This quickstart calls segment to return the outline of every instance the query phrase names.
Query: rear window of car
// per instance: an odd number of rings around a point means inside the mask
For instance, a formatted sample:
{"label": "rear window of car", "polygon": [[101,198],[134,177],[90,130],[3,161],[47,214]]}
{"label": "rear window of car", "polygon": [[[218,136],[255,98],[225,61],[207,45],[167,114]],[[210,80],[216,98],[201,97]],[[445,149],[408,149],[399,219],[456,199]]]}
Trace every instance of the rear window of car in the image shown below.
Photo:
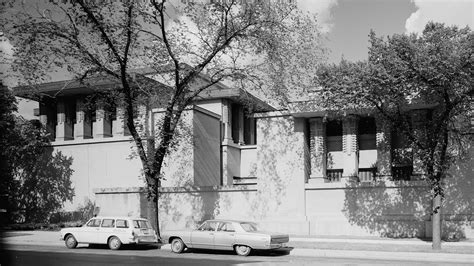
{"label": "rear window of car", "polygon": [[91,219],[86,225],[86,226],[91,227],[99,227],[101,223],[101,219]]}
{"label": "rear window of car", "polygon": [[114,227],[114,219],[103,219],[102,223],[102,227],[108,227],[106,228]]}
{"label": "rear window of car", "polygon": [[133,220],[133,224],[134,228],[147,229],[151,228],[151,226],[148,221],[144,220]]}
{"label": "rear window of car", "polygon": [[117,219],[116,222],[116,228],[128,228],[129,226],[128,227],[128,222],[125,220]]}
{"label": "rear window of car", "polygon": [[258,231],[258,229],[257,224],[253,223],[241,223],[241,227],[247,232],[253,232]]}

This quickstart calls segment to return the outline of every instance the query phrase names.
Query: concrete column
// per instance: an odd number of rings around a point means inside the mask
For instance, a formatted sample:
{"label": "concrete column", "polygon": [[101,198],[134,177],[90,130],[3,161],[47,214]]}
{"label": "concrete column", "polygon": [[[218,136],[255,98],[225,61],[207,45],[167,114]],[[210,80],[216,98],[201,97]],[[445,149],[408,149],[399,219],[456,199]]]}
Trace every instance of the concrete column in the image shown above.
{"label": "concrete column", "polygon": [[[427,114],[427,110],[423,109],[424,110],[413,110],[411,114],[411,120],[414,132],[413,133],[416,139],[421,140],[421,141],[425,140],[427,136],[426,127]],[[419,176],[425,174],[425,171],[423,163],[423,151],[419,149],[416,145],[413,145],[413,175],[417,175]]]}
{"label": "concrete column", "polygon": [[88,116],[84,106],[84,99],[80,98],[79,98],[77,99],[76,100],[76,122],[74,128],[74,137],[78,139],[85,139],[92,138],[92,129],[91,120],[89,116]]}
{"label": "concrete column", "polygon": [[57,116],[56,135],[56,139],[57,141],[61,141],[73,139],[73,134],[72,119],[68,116],[67,111],[68,107],[66,105],[67,103],[62,99],[61,98],[58,102],[57,107]]}
{"label": "concrete column", "polygon": [[376,136],[377,158],[377,170],[379,175],[383,178],[388,178],[391,174],[391,137],[390,126],[385,122],[381,119],[376,119]]}
{"label": "concrete column", "polygon": [[232,142],[232,118],[231,113],[232,115],[231,107],[231,103],[227,100],[223,100],[222,111],[223,134],[223,136],[224,141]]}
{"label": "concrete column", "polygon": [[127,124],[127,118],[125,114],[125,109],[122,107],[117,107],[115,111],[116,113],[116,120],[112,121],[113,125],[113,136],[123,136],[130,135],[129,130]]}
{"label": "concrete column", "polygon": [[103,106],[98,106],[96,110],[96,121],[93,126],[94,138],[98,138],[111,137],[112,135],[112,124],[110,120],[110,115],[105,111]]}
{"label": "concrete column", "polygon": [[311,170],[310,179],[320,179],[321,182],[324,182],[324,178],[326,175],[326,167],[327,169],[326,160],[326,148],[325,144],[326,132],[326,126],[322,118],[313,118],[309,120],[310,146],[310,158]]}
{"label": "concrete column", "polygon": [[352,177],[358,175],[358,142],[357,138],[358,124],[358,120],[357,116],[349,115],[343,119],[343,159],[344,157],[343,177]]}

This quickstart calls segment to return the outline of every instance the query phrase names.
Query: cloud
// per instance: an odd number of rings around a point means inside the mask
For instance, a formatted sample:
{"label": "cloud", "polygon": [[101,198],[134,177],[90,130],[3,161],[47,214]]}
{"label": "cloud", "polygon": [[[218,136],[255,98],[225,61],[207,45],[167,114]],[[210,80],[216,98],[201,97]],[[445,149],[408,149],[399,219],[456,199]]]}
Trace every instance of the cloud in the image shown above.
{"label": "cloud", "polygon": [[311,12],[309,13],[317,14],[317,18],[320,24],[321,30],[323,32],[330,32],[333,26],[332,16],[331,9],[338,4],[338,0],[320,0],[316,1],[312,0],[298,0],[297,5],[300,10]]}
{"label": "cloud", "polygon": [[429,21],[441,22],[447,24],[448,26],[455,25],[462,27],[468,26],[473,28],[474,24],[473,9],[474,5],[472,0],[411,0],[416,5],[417,9],[406,21],[405,26],[406,32],[411,33],[421,33],[426,25]]}

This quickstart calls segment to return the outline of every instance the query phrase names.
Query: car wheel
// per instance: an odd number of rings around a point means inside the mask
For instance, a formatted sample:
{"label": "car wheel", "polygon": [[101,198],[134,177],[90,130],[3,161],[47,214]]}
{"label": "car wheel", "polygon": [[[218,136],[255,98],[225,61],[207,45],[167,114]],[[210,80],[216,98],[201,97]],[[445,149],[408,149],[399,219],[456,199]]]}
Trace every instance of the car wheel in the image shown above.
{"label": "car wheel", "polygon": [[236,247],[235,245],[235,249],[234,247],[236,253],[241,256],[248,256],[250,254],[251,250],[251,248],[247,246],[243,245],[237,245]]}
{"label": "car wheel", "polygon": [[108,244],[109,248],[113,250],[117,250],[120,249],[120,248],[122,244],[119,238],[115,236],[114,236],[109,239]]}
{"label": "car wheel", "polygon": [[185,245],[183,241],[179,238],[174,238],[171,243],[171,250],[175,253],[182,253],[185,247]]}
{"label": "car wheel", "polygon": [[66,247],[71,249],[76,248],[76,247],[78,244],[77,239],[76,241],[75,237],[71,234],[66,237],[65,242]]}

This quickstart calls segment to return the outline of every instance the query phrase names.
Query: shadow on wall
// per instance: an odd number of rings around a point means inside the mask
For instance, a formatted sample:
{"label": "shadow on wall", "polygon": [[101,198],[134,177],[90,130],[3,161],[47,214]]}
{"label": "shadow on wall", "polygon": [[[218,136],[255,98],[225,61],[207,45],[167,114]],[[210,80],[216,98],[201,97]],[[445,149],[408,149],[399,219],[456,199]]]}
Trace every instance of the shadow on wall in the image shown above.
{"label": "shadow on wall", "polygon": [[172,223],[181,227],[191,228],[208,219],[214,219],[219,213],[219,193],[211,187],[184,187],[179,188],[179,192],[164,192],[160,193],[159,203],[160,205],[160,212],[166,216],[165,219],[160,219],[167,224]]}
{"label": "shadow on wall", "polygon": [[[212,187],[198,187],[186,181],[192,180],[187,174],[186,167],[178,171],[174,170],[171,180],[166,181],[173,187],[163,188],[159,198],[160,210],[160,219],[162,228],[168,228],[191,227],[195,226],[204,220],[222,217],[235,219],[254,220],[260,220],[273,215],[280,215],[286,211],[281,208],[292,209],[292,204],[284,201],[289,197],[288,190],[296,186],[294,178],[300,177],[298,170],[303,173],[304,163],[304,147],[303,142],[304,128],[296,128],[292,120],[280,117],[280,118],[267,119],[260,123],[257,135],[259,136],[258,149],[258,167],[256,171],[258,179],[257,191],[244,187],[227,188],[218,186]],[[304,181],[301,175],[301,181],[302,187]],[[187,164],[181,160],[181,164]]]}
{"label": "shadow on wall", "polygon": [[[285,117],[274,117],[276,118],[260,119],[258,125],[258,149],[257,159],[258,165],[257,169],[258,185],[258,189],[257,194],[250,206],[253,211],[253,218],[259,220],[264,219],[269,216],[278,214],[282,204],[288,196],[289,191],[296,183],[296,178],[301,178],[300,182],[304,182],[303,178],[304,168],[304,123],[296,123],[293,119]],[[301,176],[297,173],[301,170]]]}
{"label": "shadow on wall", "polygon": [[[343,210],[350,223],[365,229],[371,233],[386,237],[431,237],[431,198],[429,185],[422,181],[415,182],[405,181],[379,181],[372,185],[355,182],[347,183]],[[445,184],[445,195],[442,212],[443,221],[442,236],[444,240],[457,240],[466,238],[466,230],[473,220],[474,208],[473,196],[474,186],[472,173],[474,173],[472,160],[459,163],[451,169]]]}
{"label": "shadow on wall", "polygon": [[425,229],[425,220],[429,220],[429,209],[430,205],[429,196],[429,188],[425,186],[406,186],[406,184],[398,183],[387,184],[387,182],[381,181],[372,186],[353,181],[347,184],[346,189],[344,207],[343,211],[351,224],[356,225],[367,230],[372,234],[376,234],[385,237],[423,237]]}

